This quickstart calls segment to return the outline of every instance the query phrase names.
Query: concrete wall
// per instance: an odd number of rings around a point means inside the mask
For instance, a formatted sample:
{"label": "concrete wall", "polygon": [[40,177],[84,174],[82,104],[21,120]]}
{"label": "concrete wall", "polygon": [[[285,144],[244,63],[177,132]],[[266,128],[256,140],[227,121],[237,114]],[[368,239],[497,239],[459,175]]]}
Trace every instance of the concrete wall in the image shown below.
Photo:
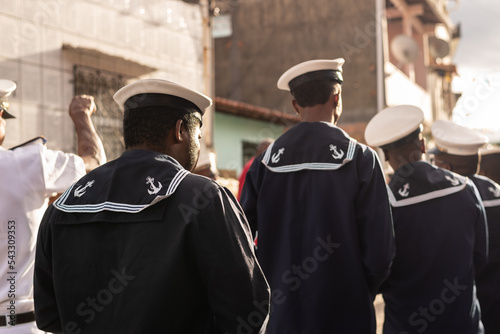
{"label": "concrete wall", "polygon": [[239,176],[243,167],[243,158],[242,141],[258,144],[265,138],[278,138],[285,130],[283,126],[262,121],[254,120],[232,115],[217,112],[215,113],[214,136],[214,146],[217,156],[217,168],[223,170],[233,170]]}
{"label": "concrete wall", "polygon": [[[11,110],[17,119],[8,121],[5,147],[10,147],[41,134],[47,136],[49,148],[74,151],[74,136],[73,125],[66,112],[74,91],[73,82],[73,65],[82,65],[124,75],[131,78],[150,77],[170,79],[200,91],[204,91],[203,78],[202,16],[199,5],[189,4],[179,0],[168,1],[158,0],[139,1],[95,0],[0,0],[0,30],[2,34],[0,41],[0,78],[14,80],[19,88],[9,99]],[[63,51],[63,45],[70,46]]]}
{"label": "concrete wall", "polygon": [[346,59],[344,70],[345,83],[343,89],[344,112],[341,118],[341,123],[368,121],[376,112],[376,73],[375,34],[376,24],[374,0],[311,0],[307,1],[295,0],[267,0],[265,1],[240,1],[232,12],[233,33],[231,37],[217,39],[215,43],[216,75],[216,95],[227,98],[294,114],[290,101],[290,94],[276,89],[276,83],[281,74],[290,67],[302,61],[313,59],[331,59],[342,57]]}

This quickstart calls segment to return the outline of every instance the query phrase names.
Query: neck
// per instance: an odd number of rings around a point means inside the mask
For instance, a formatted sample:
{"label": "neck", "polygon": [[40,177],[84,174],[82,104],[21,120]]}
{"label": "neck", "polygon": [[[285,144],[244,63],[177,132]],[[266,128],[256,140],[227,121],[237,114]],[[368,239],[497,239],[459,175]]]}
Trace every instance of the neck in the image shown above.
{"label": "neck", "polygon": [[404,166],[410,163],[420,161],[422,160],[422,155],[420,152],[414,151],[413,153],[409,154],[394,153],[394,152],[390,153],[388,161],[390,165],[393,169],[395,171]]}
{"label": "neck", "polygon": [[463,175],[472,175],[477,173],[479,164],[479,159],[478,155],[465,156],[461,156],[445,154],[440,154],[436,156],[436,161],[438,166],[446,168],[456,173]]}
{"label": "neck", "polygon": [[315,105],[317,106],[303,108],[300,113],[302,123],[303,122],[326,122],[336,124],[337,122],[332,111],[331,107],[324,105]]}
{"label": "neck", "polygon": [[462,167],[452,168],[452,171],[458,174],[463,175],[473,175],[477,173],[477,168],[472,166],[464,166]]}
{"label": "neck", "polygon": [[171,155],[169,151],[168,151],[163,148],[159,147],[160,146],[154,147],[149,145],[143,144],[138,144],[140,145],[131,146],[126,148],[126,151],[139,150],[145,150],[152,151],[167,155]]}

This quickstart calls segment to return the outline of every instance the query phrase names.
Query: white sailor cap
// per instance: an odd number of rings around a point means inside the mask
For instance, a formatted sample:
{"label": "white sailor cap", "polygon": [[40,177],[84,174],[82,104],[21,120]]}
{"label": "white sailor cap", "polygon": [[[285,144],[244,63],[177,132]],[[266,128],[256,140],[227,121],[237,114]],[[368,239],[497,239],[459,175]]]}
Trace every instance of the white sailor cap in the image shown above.
{"label": "white sailor cap", "polygon": [[482,133],[446,120],[436,120],[433,124],[431,128],[432,135],[435,141],[436,147],[431,153],[437,153],[436,150],[445,153],[456,155],[465,156],[478,154],[480,147],[488,142],[488,137]]}
{"label": "white sailor cap", "polygon": [[[2,100],[7,97],[17,88],[16,83],[10,80],[0,79],[0,99],[3,99]],[[13,115],[8,112],[9,104],[8,102],[4,101],[3,100],[0,104],[0,109],[3,111],[2,116],[5,119],[11,118],[15,118]]]}
{"label": "white sailor cap", "polygon": [[161,79],[143,79],[132,83],[122,88],[115,93],[113,98],[124,110],[150,106],[164,106],[176,109],[188,110],[193,109],[200,112],[203,115],[208,107],[212,106],[212,99],[200,93],[170,81]]}
{"label": "white sailor cap", "polygon": [[339,82],[341,84],[343,83],[342,70],[342,66],[346,61],[342,58],[338,58],[332,60],[322,59],[306,61],[292,67],[282,74],[277,83],[278,89],[289,91],[304,83],[317,80],[331,80]]}
{"label": "white sailor cap", "polygon": [[418,133],[422,131],[424,118],[423,111],[418,107],[410,105],[401,105],[397,106],[386,108],[375,115],[369,122],[365,130],[365,140],[369,146],[388,147],[389,144],[398,144],[401,140],[405,140],[409,135],[415,132]]}

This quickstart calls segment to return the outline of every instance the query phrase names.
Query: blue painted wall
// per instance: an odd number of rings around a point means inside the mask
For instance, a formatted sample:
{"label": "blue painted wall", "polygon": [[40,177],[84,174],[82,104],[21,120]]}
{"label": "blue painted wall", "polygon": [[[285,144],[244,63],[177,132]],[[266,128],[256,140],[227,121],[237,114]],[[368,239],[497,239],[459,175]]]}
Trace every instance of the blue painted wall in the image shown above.
{"label": "blue painted wall", "polygon": [[231,170],[236,170],[238,177],[243,167],[243,141],[250,142],[257,144],[266,138],[278,138],[284,131],[284,126],[275,124],[268,122],[250,119],[219,112],[215,112],[214,135],[214,146],[217,157],[217,165],[218,169]]}

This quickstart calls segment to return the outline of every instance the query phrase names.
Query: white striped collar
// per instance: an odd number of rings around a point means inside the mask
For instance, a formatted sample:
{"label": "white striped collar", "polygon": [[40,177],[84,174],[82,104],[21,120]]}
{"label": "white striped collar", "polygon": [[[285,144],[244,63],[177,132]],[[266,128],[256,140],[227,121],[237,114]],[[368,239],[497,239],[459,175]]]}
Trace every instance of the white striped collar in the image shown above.
{"label": "white striped collar", "polygon": [[54,205],[58,210],[69,213],[94,213],[104,211],[108,211],[130,213],[137,213],[157,203],[173,194],[183,179],[190,173],[186,170],[180,170],[175,176],[164,195],[157,195],[149,204],[131,204],[106,201],[101,203],[95,204],[69,205],[65,204],[65,202],[73,190],[76,184],[67,189],[63,195],[59,199],[54,202]]}
{"label": "white striped collar", "polygon": [[169,156],[150,151],[138,150],[124,153],[121,157],[106,164],[89,173],[69,188],[64,193],[53,205],[59,210],[70,213],[94,213],[105,211],[132,213],[137,213],[172,195],[184,179],[190,172],[184,169],[176,160]]}
{"label": "white striped collar", "polygon": [[261,161],[269,170],[279,173],[295,172],[305,170],[336,170],[347,164],[353,160],[357,145],[357,141],[349,136],[343,130],[328,122],[303,122],[288,131],[269,146],[265,152]]}

